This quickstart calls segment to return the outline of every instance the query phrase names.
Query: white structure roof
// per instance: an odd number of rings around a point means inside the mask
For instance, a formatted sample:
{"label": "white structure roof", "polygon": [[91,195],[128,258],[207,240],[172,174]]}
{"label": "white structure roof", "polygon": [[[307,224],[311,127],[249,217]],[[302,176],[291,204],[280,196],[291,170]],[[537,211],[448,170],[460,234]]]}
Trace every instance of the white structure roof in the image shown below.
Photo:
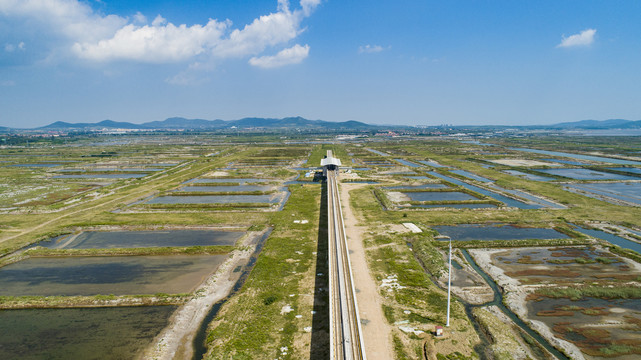
{"label": "white structure roof", "polygon": [[342,165],[340,159],[332,157],[326,157],[328,158],[323,158],[321,161],[321,166],[327,166],[331,165],[340,166]]}

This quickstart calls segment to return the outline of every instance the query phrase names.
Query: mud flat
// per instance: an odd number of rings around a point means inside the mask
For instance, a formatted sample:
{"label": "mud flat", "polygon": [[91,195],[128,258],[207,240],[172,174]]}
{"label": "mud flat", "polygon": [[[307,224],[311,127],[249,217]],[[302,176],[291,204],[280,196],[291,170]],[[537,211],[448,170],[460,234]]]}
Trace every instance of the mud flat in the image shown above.
{"label": "mud flat", "polygon": [[116,248],[161,247],[188,246],[205,246],[224,245],[233,246],[245,233],[241,231],[222,231],[199,229],[173,229],[169,230],[147,230],[131,231],[125,230],[103,231],[84,231],[78,234],[66,235],[37,243],[36,245],[54,249],[93,249]]}
{"label": "mud flat", "polygon": [[519,281],[510,277],[505,274],[504,270],[496,266],[492,262],[492,255],[506,250],[504,249],[469,249],[468,251],[473,257],[478,266],[491,277],[503,290],[503,301],[505,305],[521,319],[527,323],[531,328],[545,338],[552,345],[563,352],[572,359],[584,359],[583,355],[577,346],[567,341],[556,338],[550,328],[542,322],[530,319],[528,316],[526,297],[533,287],[522,286]]}
{"label": "mud flat", "polygon": [[137,358],[152,341],[160,329],[166,325],[176,306],[155,306],[143,307],[130,307],[55,309],[0,310],[0,358],[5,359],[100,359],[113,360]]}
{"label": "mud flat", "polygon": [[242,272],[235,270],[249,263],[252,256],[269,234],[270,230],[250,235],[244,245],[249,245],[249,249],[233,251],[228,258],[211,277],[206,280],[195,292],[195,296],[189,301],[178,309],[171,318],[168,325],[154,340],[152,344],[145,352],[144,358],[161,360],[182,359],[191,359],[194,354],[194,342],[201,325],[215,304],[227,297],[242,276]]}
{"label": "mud flat", "polygon": [[528,308],[530,317],[546,324],[553,332],[555,336],[571,342],[580,348],[586,358],[591,359],[613,358],[620,359],[637,359],[641,353],[641,335],[639,327],[641,320],[641,301],[637,299],[602,299],[586,297],[577,300],[562,298],[557,299],[543,298],[528,302]]}
{"label": "mud flat", "polygon": [[62,296],[107,294],[126,295],[154,294],[160,292],[175,294],[191,292],[223,262],[227,255],[175,255],[171,256],[117,256],[30,258],[0,268],[0,296]]}

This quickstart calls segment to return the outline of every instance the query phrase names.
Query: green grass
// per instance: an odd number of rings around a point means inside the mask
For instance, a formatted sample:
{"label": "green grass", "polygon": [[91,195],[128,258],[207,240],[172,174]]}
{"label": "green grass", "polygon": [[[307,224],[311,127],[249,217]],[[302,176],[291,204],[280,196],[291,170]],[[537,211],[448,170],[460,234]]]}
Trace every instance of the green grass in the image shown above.
{"label": "green grass", "polygon": [[572,300],[579,300],[586,297],[590,297],[606,299],[636,299],[641,298],[641,287],[617,286],[608,287],[606,286],[598,286],[584,285],[579,287],[570,287],[564,288],[554,287],[537,289],[535,293],[541,296],[553,298],[568,298]]}

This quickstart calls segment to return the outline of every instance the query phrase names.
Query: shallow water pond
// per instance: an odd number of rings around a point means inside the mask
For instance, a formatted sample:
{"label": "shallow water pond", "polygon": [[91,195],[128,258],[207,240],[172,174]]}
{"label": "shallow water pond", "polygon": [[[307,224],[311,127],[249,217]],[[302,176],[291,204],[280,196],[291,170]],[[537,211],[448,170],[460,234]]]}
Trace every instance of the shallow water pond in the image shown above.
{"label": "shallow water pond", "polygon": [[641,162],[637,161],[628,160],[597,156],[578,154],[562,152],[551,151],[534,149],[522,148],[511,148],[510,146],[509,150],[512,150],[528,152],[542,154],[550,156],[554,156],[572,158],[580,160],[594,161],[599,162],[603,162],[615,164],[628,165],[641,165]]}
{"label": "shallow water pond", "polygon": [[449,188],[449,186],[445,184],[439,183],[430,183],[428,184],[417,185],[413,186],[407,185],[398,186],[386,187],[386,189],[397,190],[404,190],[425,189],[442,189]]}
{"label": "shallow water pond", "polygon": [[493,180],[488,179],[484,177],[480,176],[464,170],[450,170],[451,173],[457,174],[470,179],[476,180],[482,182],[493,182]]}
{"label": "shallow water pond", "polygon": [[223,185],[221,186],[186,186],[179,189],[178,191],[185,192],[251,192],[258,191],[265,192],[271,190],[270,186],[249,185],[245,185],[229,186]]}
{"label": "shallow water pond", "polygon": [[493,204],[485,203],[468,203],[466,204],[431,204],[413,205],[410,207],[423,208],[445,208],[466,209],[470,209],[493,208],[497,208],[497,206]]}
{"label": "shallow water pond", "polygon": [[176,310],[177,306],[152,306],[147,307],[84,308],[72,309],[39,309],[17,310],[0,310],[0,358],[33,360],[40,359],[131,359],[146,348],[167,324],[172,313]]}
{"label": "shallow water pond", "polygon": [[471,224],[462,224],[453,226],[433,226],[432,228],[442,235],[448,236],[453,240],[460,241],[483,240],[513,240],[536,239],[554,239],[569,238],[569,236],[550,228],[532,228],[518,227],[511,225],[493,225]]}
{"label": "shallow water pond", "polygon": [[607,168],[610,170],[618,171],[636,174],[641,174],[641,168],[633,167],[619,167],[615,168]]}
{"label": "shallow water pond", "polygon": [[601,359],[606,358],[627,359],[638,359],[641,354],[641,301],[637,299],[624,299],[608,300],[593,298],[586,298],[576,301],[564,298],[556,299],[543,298],[538,301],[528,301],[527,306],[530,319],[541,321],[551,328],[556,337],[569,341],[577,345],[587,359]]}
{"label": "shallow water pond", "polygon": [[113,174],[98,173],[94,174],[71,174],[57,175],[52,177],[55,178],[81,179],[87,178],[90,179],[100,178],[119,179],[141,178],[146,176],[150,174],[136,173],[127,173]]}
{"label": "shallow water pond", "polygon": [[424,160],[420,160],[416,162],[418,162],[422,164],[430,166],[436,168],[443,168],[447,166],[445,166],[433,161]]}
{"label": "shallow water pond", "polygon": [[504,170],[505,173],[515,176],[522,177],[529,180],[538,181],[550,181],[555,179],[547,177],[546,177],[527,173],[516,170]]}
{"label": "shallow water pond", "polygon": [[635,204],[641,205],[641,183],[635,182],[626,182],[618,183],[610,182],[608,183],[593,183],[571,184],[565,185],[566,188],[580,191],[581,194],[613,203],[617,204],[616,200],[619,200]]}
{"label": "shallow water pond", "polygon": [[477,186],[472,185],[454,178],[444,175],[434,171],[430,171],[428,174],[460,186],[462,186],[469,190],[488,196],[492,198],[505,204],[510,207],[515,207],[521,209],[540,209],[546,206],[539,204],[532,204],[517,200],[485,189]]}
{"label": "shallow water pond", "polygon": [[246,203],[268,203],[272,204],[279,203],[283,197],[283,193],[279,194],[259,195],[213,195],[191,196],[162,196],[151,199],[146,203],[151,204],[223,204]]}
{"label": "shallow water pond", "polygon": [[414,168],[421,167],[421,165],[415,163],[402,159],[394,159],[398,162],[404,165]]}
{"label": "shallow water pond", "polygon": [[270,181],[266,179],[250,178],[198,178],[188,182],[191,183],[238,183],[242,184],[246,183],[263,182]]}
{"label": "shallow water pond", "polygon": [[458,201],[477,200],[479,199],[467,193],[451,191],[453,192],[427,191],[425,192],[403,192],[413,201]]}
{"label": "shallow water pond", "polygon": [[35,245],[49,248],[62,249],[112,248],[168,247],[179,246],[202,246],[225,245],[233,245],[245,234],[243,232],[206,230],[168,230],[164,231],[88,231],[78,234],[66,235],[50,240],[40,242]]}
{"label": "shallow water pond", "polygon": [[7,166],[14,167],[54,167],[61,166],[64,164],[52,163],[32,163],[30,164],[19,164],[9,165]]}
{"label": "shallow water pond", "polygon": [[538,169],[537,171],[553,175],[565,177],[577,180],[637,180],[640,178],[629,176],[610,173],[604,172],[581,168],[563,168],[559,169]]}
{"label": "shallow water pond", "polygon": [[365,150],[369,151],[376,154],[383,156],[389,156],[391,155],[380,151],[368,148],[365,148]]}
{"label": "shallow water pond", "polygon": [[216,270],[228,255],[176,255],[172,256],[108,256],[86,257],[30,258],[0,268],[0,296],[48,296],[63,295],[67,296],[82,295],[112,294],[116,295],[168,293],[185,293],[193,291],[197,286]]}
{"label": "shallow water pond", "polygon": [[491,255],[495,265],[504,270],[506,275],[517,279],[523,284],[542,283],[575,283],[579,281],[589,281],[593,282],[602,281],[609,283],[627,281],[635,281],[641,279],[641,273],[616,256],[606,251],[588,247],[557,247],[553,248],[529,248],[511,249]]}

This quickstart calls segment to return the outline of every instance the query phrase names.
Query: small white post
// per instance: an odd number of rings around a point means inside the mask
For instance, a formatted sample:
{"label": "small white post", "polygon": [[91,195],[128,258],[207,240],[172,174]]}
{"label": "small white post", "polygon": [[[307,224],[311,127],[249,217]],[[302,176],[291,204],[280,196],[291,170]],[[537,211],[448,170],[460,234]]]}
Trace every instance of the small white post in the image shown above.
{"label": "small white post", "polygon": [[449,261],[448,282],[448,288],[447,309],[447,316],[446,327],[450,327],[450,300],[451,294],[450,296],[451,288],[451,283],[452,253],[452,246],[451,239],[450,237],[449,248]]}

